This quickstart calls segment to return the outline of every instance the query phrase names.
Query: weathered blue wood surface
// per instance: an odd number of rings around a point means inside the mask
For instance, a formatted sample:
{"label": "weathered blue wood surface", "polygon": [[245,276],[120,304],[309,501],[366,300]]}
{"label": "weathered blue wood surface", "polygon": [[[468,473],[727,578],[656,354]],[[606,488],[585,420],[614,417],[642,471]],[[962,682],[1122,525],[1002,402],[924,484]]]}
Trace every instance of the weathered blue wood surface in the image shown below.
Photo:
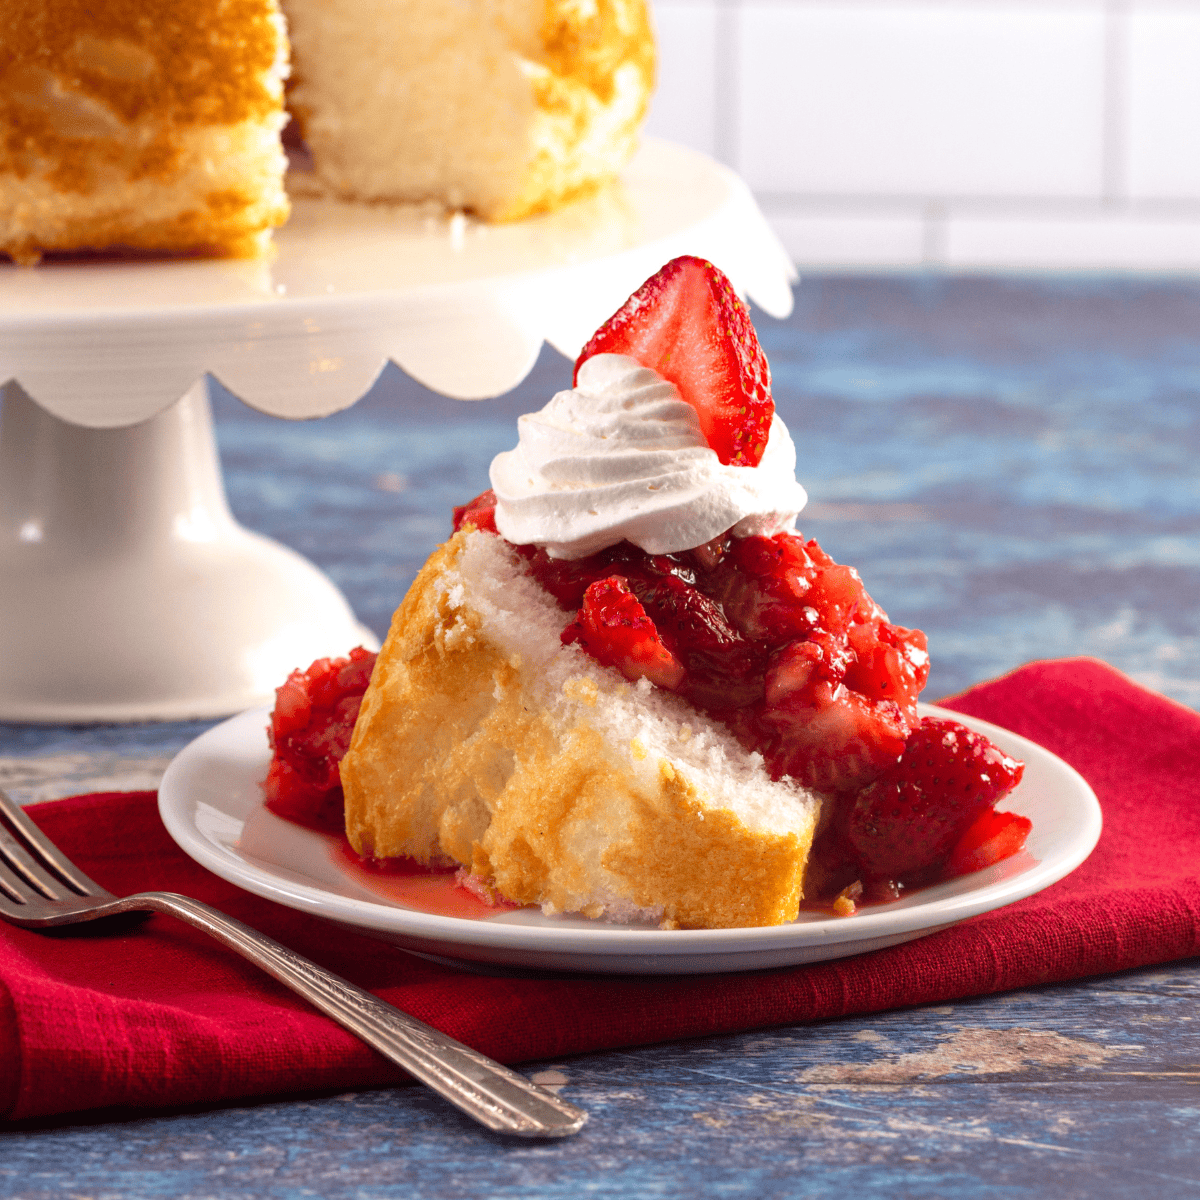
{"label": "weathered blue wood surface", "polygon": [[[563,1144],[525,1145],[493,1139],[417,1088],[180,1114],[52,1122],[0,1131],[0,1197],[457,1197],[864,1195],[963,1197],[1200,1196],[1200,964],[1192,963],[950,1006],[534,1065],[593,1113],[584,1135]],[[928,630],[935,664],[927,696],[938,697],[1037,657],[1092,653],[1191,706],[1200,702],[1200,282],[954,278],[808,278],[789,322],[757,321],[812,502],[800,525],[839,559],[854,563],[894,620]],[[416,569],[448,529],[448,509],[484,488],[491,455],[513,444],[513,420],[567,381],[570,368],[550,352],[513,396],[470,406],[431,396],[391,369],[367,401],[324,421],[293,425],[257,415],[227,396],[217,403],[218,430],[232,504],[243,522],[293,545],[333,574],[363,618],[380,633]],[[99,778],[139,780],[205,726],[188,724],[91,729],[0,727],[0,779],[27,797],[68,792]]]}

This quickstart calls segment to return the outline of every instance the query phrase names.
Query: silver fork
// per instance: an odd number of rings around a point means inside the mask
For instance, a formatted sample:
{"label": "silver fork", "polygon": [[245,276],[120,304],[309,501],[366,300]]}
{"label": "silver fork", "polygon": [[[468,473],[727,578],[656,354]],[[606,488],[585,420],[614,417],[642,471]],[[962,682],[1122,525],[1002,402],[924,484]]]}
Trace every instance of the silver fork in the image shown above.
{"label": "silver fork", "polygon": [[577,1132],[587,1120],[587,1113],[474,1050],[410,1016],[219,911],[180,894],[150,891],[119,899],[85,876],[53,845],[15,802],[0,790],[0,917],[17,925],[38,931],[130,912],[160,912],[174,916],[207,933],[257,965],[490,1130],[528,1137],[563,1137]]}

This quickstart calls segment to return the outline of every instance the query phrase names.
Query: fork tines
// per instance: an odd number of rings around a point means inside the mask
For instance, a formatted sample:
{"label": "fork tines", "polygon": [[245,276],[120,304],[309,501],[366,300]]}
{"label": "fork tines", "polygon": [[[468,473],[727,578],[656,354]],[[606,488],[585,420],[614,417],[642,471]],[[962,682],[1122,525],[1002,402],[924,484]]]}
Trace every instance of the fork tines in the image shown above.
{"label": "fork tines", "polygon": [[7,794],[0,790],[0,891],[13,904],[23,904],[34,898],[30,890],[39,898],[53,900],[92,895],[101,890],[92,881],[65,859],[28,816]]}

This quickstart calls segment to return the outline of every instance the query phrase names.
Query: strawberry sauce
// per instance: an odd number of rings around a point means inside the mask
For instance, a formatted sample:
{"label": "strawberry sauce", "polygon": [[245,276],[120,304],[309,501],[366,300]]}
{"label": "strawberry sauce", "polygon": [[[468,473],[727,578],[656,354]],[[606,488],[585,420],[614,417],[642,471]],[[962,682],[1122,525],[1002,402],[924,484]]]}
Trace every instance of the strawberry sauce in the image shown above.
{"label": "strawberry sauce", "polygon": [[917,723],[916,702],[929,670],[925,634],[891,624],[852,568],[837,564],[813,541],[786,532],[772,537],[720,538],[694,551],[652,556],[625,542],[580,560],[555,560],[536,547],[516,547],[536,580],[575,618],[564,629],[563,642],[578,642],[597,660],[677,694],[729,727],[747,748],[761,752],[775,778],[786,775],[820,791],[857,790],[897,760]]}
{"label": "strawberry sauce", "polygon": [[460,885],[458,869],[427,867],[409,858],[394,858],[379,860],[365,860],[359,857],[343,835],[330,841],[333,860],[342,872],[354,882],[384,899],[431,914],[474,920],[485,920],[520,907],[502,899],[490,904],[470,888]]}

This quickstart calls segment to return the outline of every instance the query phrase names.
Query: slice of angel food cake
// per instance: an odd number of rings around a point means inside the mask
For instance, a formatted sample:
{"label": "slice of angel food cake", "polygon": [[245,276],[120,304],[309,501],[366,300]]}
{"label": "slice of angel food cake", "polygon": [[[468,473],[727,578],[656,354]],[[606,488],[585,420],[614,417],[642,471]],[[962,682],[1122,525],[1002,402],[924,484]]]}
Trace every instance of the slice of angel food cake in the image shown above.
{"label": "slice of angel food cake", "polygon": [[427,561],[397,612],[377,662],[365,650],[296,671],[280,689],[270,729],[274,756],[265,785],[267,806],[284,817],[343,830],[353,850],[366,860],[406,859],[434,868],[456,867],[468,887],[547,912],[655,922],[666,928],[733,928],[794,921],[802,904],[840,914],[1000,860],[1021,848],[1031,824],[993,806],[1019,782],[1024,766],[960,723],[917,715],[917,699],[930,667],[924,633],[891,623],[852,567],[839,564],[794,527],[807,496],[795,478],[795,447],[771,400],[769,368],[745,306],[722,273],[705,260],[684,256],[662,267],[593,337],[576,362],[574,386],[518,422],[518,446],[493,460],[489,490],[454,511],[455,534]]}

